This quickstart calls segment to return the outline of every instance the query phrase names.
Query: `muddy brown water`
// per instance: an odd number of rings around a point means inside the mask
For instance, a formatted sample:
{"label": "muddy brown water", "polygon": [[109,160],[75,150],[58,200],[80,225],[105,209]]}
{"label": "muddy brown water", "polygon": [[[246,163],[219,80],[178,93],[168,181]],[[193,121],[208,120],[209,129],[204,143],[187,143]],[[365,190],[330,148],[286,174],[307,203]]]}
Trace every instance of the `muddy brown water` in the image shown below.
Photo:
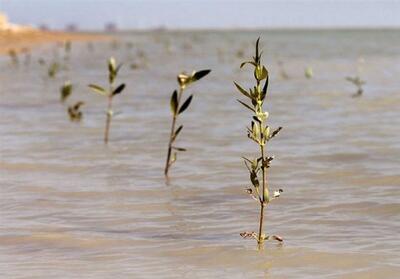
{"label": "muddy brown water", "polygon": [[[0,57],[0,156],[0,278],[397,278],[400,271],[400,32],[396,30],[352,31],[187,32],[150,32],[121,34],[116,48],[105,42],[95,44],[91,51],[84,42],[73,44],[69,61],[64,63],[62,50],[52,46],[33,52],[30,65],[11,66],[8,57]],[[242,191],[249,184],[247,172],[240,157],[256,155],[257,147],[247,139],[245,128],[252,116],[235,101],[241,97],[232,84],[234,80],[246,86],[251,86],[252,74],[249,68],[239,69],[240,62],[253,55],[253,42],[261,34],[265,62],[270,72],[270,85],[266,105],[271,125],[284,127],[281,133],[268,147],[268,153],[275,156],[269,177],[272,188],[283,188],[282,196],[266,209],[265,228],[268,234],[280,234],[285,240],[283,245],[268,243],[263,251],[257,251],[255,241],[241,239],[239,232],[257,230],[258,205]],[[170,124],[169,97],[176,86],[176,74],[183,70],[190,71],[212,68],[211,74],[191,87],[185,94],[194,94],[193,104],[178,120],[185,127],[177,143],[189,151],[179,154],[177,163],[172,167],[170,184],[165,185],[163,170]],[[119,80],[127,84],[126,90],[114,99],[114,110],[120,113],[112,121],[109,146],[102,143],[106,99],[90,92],[86,85],[92,82],[106,85],[106,59],[112,55],[124,63]],[[59,88],[66,79],[72,79],[74,90],[69,102],[84,101],[84,119],[80,124],[68,122],[66,106],[59,103]],[[36,62],[41,57],[48,61],[55,59],[67,65],[53,80],[46,78],[46,68]],[[367,82],[362,98],[350,98],[357,89],[343,78],[358,74]],[[307,66],[313,67],[314,77],[306,80],[303,72]]]}

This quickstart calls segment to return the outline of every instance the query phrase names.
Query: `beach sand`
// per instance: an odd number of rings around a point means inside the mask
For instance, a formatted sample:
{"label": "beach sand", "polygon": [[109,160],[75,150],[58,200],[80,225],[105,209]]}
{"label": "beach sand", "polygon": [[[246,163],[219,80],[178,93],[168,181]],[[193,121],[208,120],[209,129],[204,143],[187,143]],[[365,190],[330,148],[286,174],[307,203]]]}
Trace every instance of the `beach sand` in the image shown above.
{"label": "beach sand", "polygon": [[92,41],[109,40],[112,38],[106,35],[89,33],[70,33],[62,32],[46,31],[42,31],[34,29],[30,29],[26,30],[20,30],[16,31],[10,30],[0,30],[0,54],[6,54],[13,50],[18,53],[25,52],[43,45],[49,43],[63,43],[67,41]]}

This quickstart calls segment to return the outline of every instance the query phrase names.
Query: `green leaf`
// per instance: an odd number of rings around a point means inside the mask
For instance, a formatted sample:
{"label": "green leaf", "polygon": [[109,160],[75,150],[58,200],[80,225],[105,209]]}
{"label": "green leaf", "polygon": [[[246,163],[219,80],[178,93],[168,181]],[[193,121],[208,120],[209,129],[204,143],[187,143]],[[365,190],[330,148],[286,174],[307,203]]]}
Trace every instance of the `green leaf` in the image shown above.
{"label": "green leaf", "polygon": [[72,85],[70,81],[66,81],[62,87],[60,89],[61,97],[61,101],[63,102],[71,95],[72,91]]}
{"label": "green leaf", "polygon": [[255,76],[258,81],[260,81],[264,79],[268,76],[268,72],[266,68],[264,67],[266,66],[257,66],[255,70]]}
{"label": "green leaf", "polygon": [[108,61],[108,68],[110,73],[115,73],[116,71],[116,59],[115,61],[114,57],[111,57]]}
{"label": "green leaf", "polygon": [[265,96],[266,96],[269,82],[269,75],[267,74],[266,80],[262,90],[261,100],[264,100]]}
{"label": "green leaf", "polygon": [[270,200],[269,196],[269,192],[268,187],[265,187],[264,190],[263,197],[263,201],[268,203]]}
{"label": "green leaf", "polygon": [[235,85],[238,90],[245,96],[251,99],[253,99],[249,92],[248,92],[242,87],[238,84],[239,83],[234,82]]}
{"label": "green leaf", "polygon": [[170,103],[170,107],[173,114],[174,115],[178,114],[177,113],[178,105],[178,94],[176,90],[175,90],[172,95],[171,98]]}
{"label": "green leaf", "polygon": [[240,68],[243,68],[244,65],[249,64],[253,65],[255,67],[258,65],[252,61],[246,61],[242,63],[241,62]]}
{"label": "green leaf", "polygon": [[125,84],[122,84],[118,86],[112,93],[113,96],[119,94],[124,90],[125,86]]}
{"label": "green leaf", "polygon": [[237,100],[237,101],[247,108],[255,113],[255,110],[245,103],[238,99]]}
{"label": "green leaf", "polygon": [[172,141],[176,141],[175,140],[182,129],[183,127],[183,125],[182,125],[178,127],[176,131],[175,131],[171,141],[174,142]]}
{"label": "green leaf", "polygon": [[84,102],[80,101],[76,103],[73,108],[75,110],[79,110],[79,109],[83,104],[84,106]]}
{"label": "green leaf", "polygon": [[180,114],[187,109],[187,108],[190,104],[193,97],[193,95],[190,95],[183,104],[180,108],[178,114]]}
{"label": "green leaf", "polygon": [[280,127],[278,128],[272,132],[272,135],[271,133],[270,138],[273,138],[274,137],[281,131],[282,127]]}
{"label": "green leaf", "polygon": [[96,93],[103,95],[108,95],[106,90],[100,86],[93,84],[89,84],[88,87],[94,91]]}
{"label": "green leaf", "polygon": [[172,149],[179,151],[186,151],[186,149],[184,148],[176,147],[172,147]]}
{"label": "green leaf", "polygon": [[261,124],[261,120],[256,116],[253,116],[253,119],[259,123]]}
{"label": "green leaf", "polygon": [[171,159],[169,163],[169,165],[172,165],[175,161],[176,163],[177,158],[177,154],[178,153],[174,152]]}
{"label": "green leaf", "polygon": [[199,80],[210,73],[212,71],[209,69],[205,70],[202,70],[194,73],[191,78],[191,82],[192,80],[193,82]]}
{"label": "green leaf", "polygon": [[257,188],[259,187],[259,181],[257,175],[253,170],[250,174],[250,179],[254,187]]}
{"label": "green leaf", "polygon": [[115,70],[115,74],[118,74],[119,71],[123,65],[122,63],[118,65]]}

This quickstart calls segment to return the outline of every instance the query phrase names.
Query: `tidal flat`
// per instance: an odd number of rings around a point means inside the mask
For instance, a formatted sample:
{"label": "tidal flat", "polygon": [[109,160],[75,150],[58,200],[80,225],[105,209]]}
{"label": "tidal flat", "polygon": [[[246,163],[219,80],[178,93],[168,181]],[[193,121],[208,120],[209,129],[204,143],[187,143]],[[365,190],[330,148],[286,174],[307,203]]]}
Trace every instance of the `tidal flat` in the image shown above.
{"label": "tidal flat", "polygon": [[[400,29],[387,30],[306,30],[234,31],[170,31],[126,32],[114,34],[115,41],[73,42],[68,60],[64,59],[64,49],[52,44],[32,50],[28,61],[22,53],[16,66],[6,54],[0,57],[0,278],[380,278],[397,278],[400,270]],[[267,243],[264,250],[258,251],[254,241],[243,240],[239,234],[244,231],[257,231],[258,207],[245,191],[250,181],[240,156],[252,156],[256,146],[247,139],[245,130],[251,114],[236,101],[240,96],[232,81],[238,81],[246,87],[252,84],[252,74],[239,69],[240,63],[254,54],[254,41],[261,35],[264,62],[269,72],[269,88],[264,107],[269,111],[271,124],[284,127],[277,141],[272,141],[267,152],[275,157],[269,176],[271,187],[284,189],[281,197],[265,210],[265,231],[269,234],[279,234],[285,239],[283,244]],[[182,153],[169,174],[169,183],[165,184],[164,167],[170,129],[170,96],[177,86],[176,75],[184,70],[188,73],[198,69],[213,69],[207,78],[189,88],[194,101],[179,121],[185,128],[177,143],[189,150]],[[124,64],[118,75],[118,81],[126,85],[124,92],[115,99],[115,111],[108,146],[103,143],[106,100],[91,93],[88,84],[105,81],[107,60],[111,55]],[[68,79],[74,86],[70,101],[84,101],[82,121],[76,123],[70,122],[65,105],[60,102],[59,88]],[[362,97],[351,98],[357,89],[344,79],[358,74],[366,82]],[[58,61],[65,66],[52,78],[48,78],[46,66],[38,63],[39,58],[49,62]],[[312,67],[312,78],[305,77],[306,67]]]}

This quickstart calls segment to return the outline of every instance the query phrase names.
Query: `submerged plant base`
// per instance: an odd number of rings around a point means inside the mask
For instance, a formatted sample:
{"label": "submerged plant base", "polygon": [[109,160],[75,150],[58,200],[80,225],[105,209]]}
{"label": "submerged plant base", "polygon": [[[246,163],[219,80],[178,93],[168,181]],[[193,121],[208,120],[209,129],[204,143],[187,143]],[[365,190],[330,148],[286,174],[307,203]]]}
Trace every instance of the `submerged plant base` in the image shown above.
{"label": "submerged plant base", "polygon": [[[253,238],[259,243],[257,244],[262,244],[266,241],[273,240],[275,240],[279,242],[283,242],[283,238],[281,236],[275,235],[270,236],[268,235],[262,234],[260,238],[256,232],[252,231],[254,232],[244,232],[240,233],[240,237],[241,235],[244,239],[249,238]],[[258,241],[260,240],[261,242]]]}
{"label": "submerged plant base", "polygon": [[361,97],[363,93],[363,85],[367,84],[366,83],[365,81],[361,80],[362,79],[358,76],[354,76],[356,77],[346,77],[346,80],[353,84],[357,87],[357,92],[352,95],[353,98]]}

